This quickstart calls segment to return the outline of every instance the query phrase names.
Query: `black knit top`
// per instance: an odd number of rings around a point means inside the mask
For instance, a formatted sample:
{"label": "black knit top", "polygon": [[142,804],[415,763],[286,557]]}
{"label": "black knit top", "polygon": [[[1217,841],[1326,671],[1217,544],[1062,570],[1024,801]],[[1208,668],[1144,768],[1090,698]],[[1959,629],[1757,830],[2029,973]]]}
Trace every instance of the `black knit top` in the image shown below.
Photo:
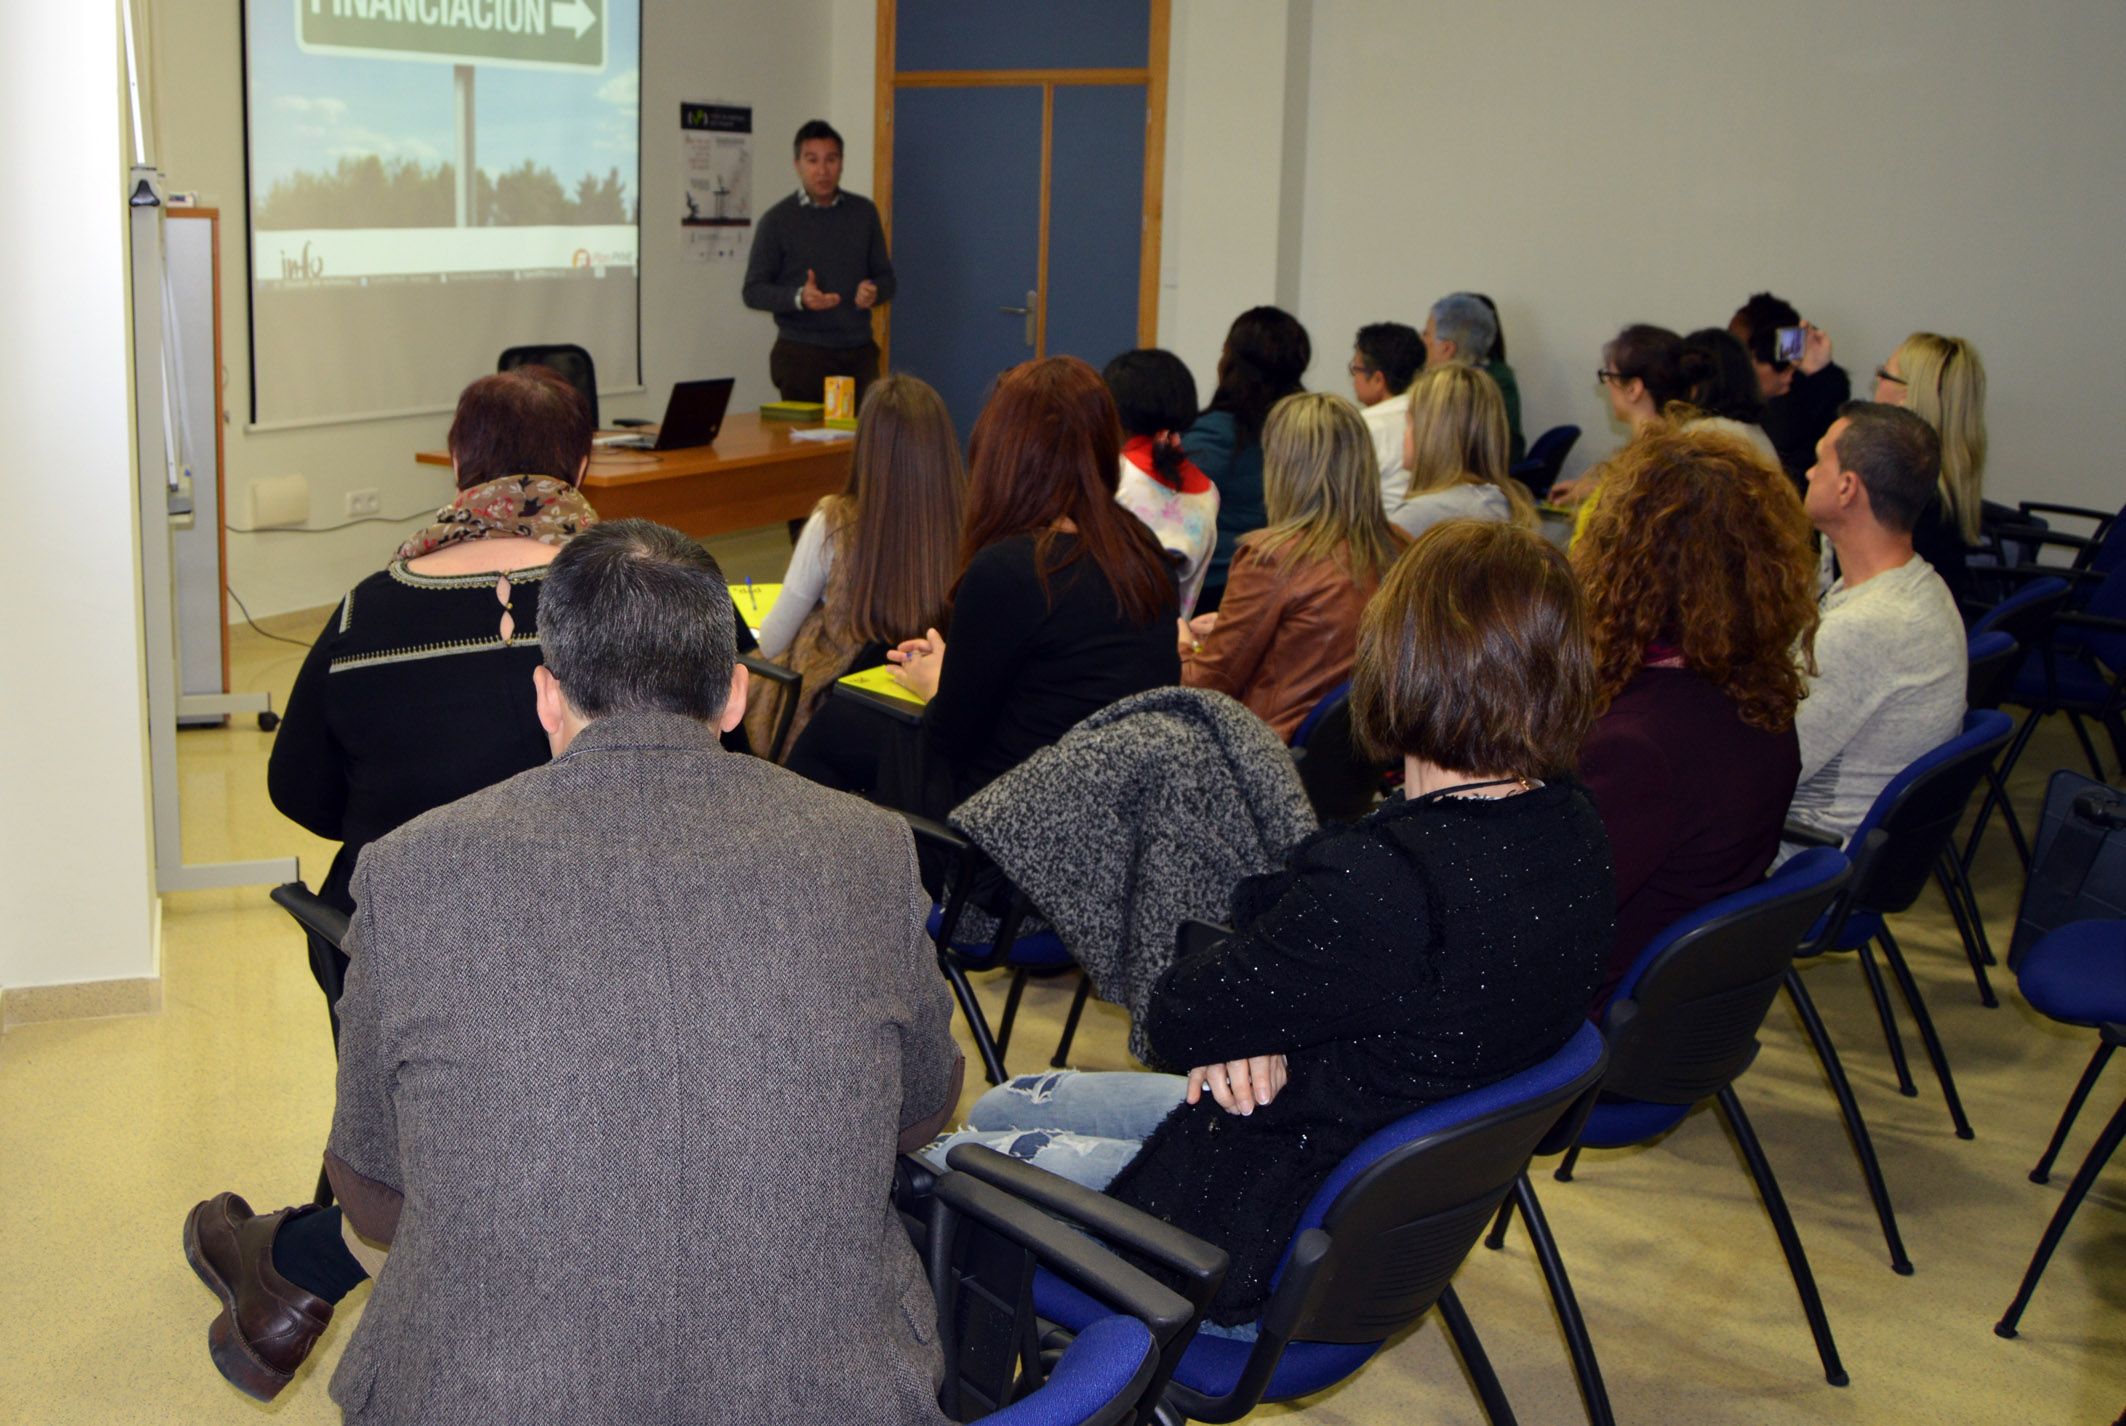
{"label": "black knit top", "polygon": [[1210,1098],[1177,1108],[1110,1185],[1109,1194],[1228,1250],[1232,1267],[1209,1315],[1229,1326],[1259,1318],[1281,1255],[1310,1197],[1343,1157],[1374,1131],[1430,1103],[1506,1078],[1555,1053],[1582,1023],[1612,938],[1614,891],[1604,830],[1583,788],[1554,783],[1501,800],[1435,799],[1392,803],[1353,826],[1325,829],[1295,847],[1284,870],[1242,881],[1233,898],[1235,935],[1173,965],[1154,990],[1146,1020],[1148,1042],[1164,1066],[1180,1069],[1277,1052],[1288,1056],[1289,1083],[1273,1103],[1245,1117],[1229,1115]]}
{"label": "black knit top", "polygon": [[311,832],[343,843],[320,895],[343,910],[353,909],[347,886],[361,848],[417,815],[547,761],[550,747],[535,714],[532,671],[541,661],[535,612],[544,566],[510,572],[510,635],[504,640],[497,574],[423,576],[398,561],[358,584],[332,615],[297,675],[269,761],[268,790],[276,809]]}

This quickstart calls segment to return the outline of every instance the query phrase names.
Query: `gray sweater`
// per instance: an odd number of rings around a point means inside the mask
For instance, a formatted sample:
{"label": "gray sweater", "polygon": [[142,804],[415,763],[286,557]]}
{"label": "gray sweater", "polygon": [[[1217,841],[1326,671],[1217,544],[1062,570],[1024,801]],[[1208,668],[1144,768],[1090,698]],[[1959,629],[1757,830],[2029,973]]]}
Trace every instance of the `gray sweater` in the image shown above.
{"label": "gray sweater", "polygon": [[[868,199],[843,190],[831,205],[806,203],[802,194],[793,194],[769,208],[758,224],[744,279],[743,296],[747,307],[773,312],[780,336],[791,341],[829,348],[859,348],[871,341],[870,311],[855,306],[857,288],[865,279],[877,284],[879,305],[892,300],[896,282],[877,208]],[[819,290],[841,296],[840,305],[821,311],[803,310],[798,299],[810,271]]]}

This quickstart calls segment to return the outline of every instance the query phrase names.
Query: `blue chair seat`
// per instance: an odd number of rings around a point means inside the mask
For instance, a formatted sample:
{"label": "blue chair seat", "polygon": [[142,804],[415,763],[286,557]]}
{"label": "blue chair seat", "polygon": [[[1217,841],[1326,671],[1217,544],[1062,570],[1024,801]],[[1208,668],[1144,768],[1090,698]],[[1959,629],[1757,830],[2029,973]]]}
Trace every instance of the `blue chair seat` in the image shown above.
{"label": "blue chair seat", "polygon": [[1597,1100],[1587,1119],[1578,1141],[1582,1146],[1592,1148],[1621,1148],[1639,1144],[1671,1130],[1687,1116],[1692,1106],[1663,1104],[1624,1098],[1605,1097]]}
{"label": "blue chair seat", "polygon": [[[993,944],[981,941],[955,941],[952,948],[968,963],[970,969],[987,969],[993,963],[1036,970],[1068,968],[1075,963],[1057,933],[1049,928],[1020,934],[1014,941],[1007,956],[1000,959],[995,956]],[[933,939],[938,935],[943,919],[943,907],[933,905],[926,922],[926,930]]]}
{"label": "blue chair seat", "polygon": [[2126,920],[2092,920],[2070,923],[2046,935],[2025,952],[2017,971],[2019,987],[2030,1005],[2044,1015],[2064,1023],[2093,1026],[2108,1023],[2126,1023]]}
{"label": "blue chair seat", "polygon": [[[1263,1394],[1263,1400],[1285,1400],[1323,1390],[1354,1373],[1380,1349],[1381,1343],[1347,1344],[1294,1341],[1286,1348]],[[1199,1334],[1193,1339],[1175,1373],[1175,1379],[1192,1390],[1209,1397],[1221,1397],[1235,1389],[1255,1342]],[[1036,1270],[1034,1300],[1038,1316],[1074,1331],[1111,1314],[1111,1309],[1044,1269]]]}

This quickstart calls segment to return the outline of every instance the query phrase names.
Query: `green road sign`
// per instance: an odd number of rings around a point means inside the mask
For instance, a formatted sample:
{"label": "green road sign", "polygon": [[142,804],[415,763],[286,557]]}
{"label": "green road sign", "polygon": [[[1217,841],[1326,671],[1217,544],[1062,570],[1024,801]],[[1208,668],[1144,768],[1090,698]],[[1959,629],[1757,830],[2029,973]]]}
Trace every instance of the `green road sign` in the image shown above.
{"label": "green road sign", "polygon": [[295,0],[298,44],[303,51],[471,65],[600,70],[606,66],[606,0]]}

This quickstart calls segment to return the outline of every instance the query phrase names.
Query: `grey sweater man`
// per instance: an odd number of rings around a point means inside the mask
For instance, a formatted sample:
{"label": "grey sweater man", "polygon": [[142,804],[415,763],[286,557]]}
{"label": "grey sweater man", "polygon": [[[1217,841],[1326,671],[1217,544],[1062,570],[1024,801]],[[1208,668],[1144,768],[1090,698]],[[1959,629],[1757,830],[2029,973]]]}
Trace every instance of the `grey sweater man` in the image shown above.
{"label": "grey sweater man", "polygon": [[[748,307],[773,313],[781,338],[806,345],[840,349],[862,347],[871,341],[871,312],[856,305],[857,286],[867,279],[876,285],[879,305],[891,301],[895,290],[894,273],[877,209],[867,198],[842,190],[829,203],[814,203],[802,192],[788,196],[765,212],[756,230],[744,280],[743,297]],[[825,310],[804,310],[799,297],[810,271],[820,291],[841,296],[840,304]]]}

